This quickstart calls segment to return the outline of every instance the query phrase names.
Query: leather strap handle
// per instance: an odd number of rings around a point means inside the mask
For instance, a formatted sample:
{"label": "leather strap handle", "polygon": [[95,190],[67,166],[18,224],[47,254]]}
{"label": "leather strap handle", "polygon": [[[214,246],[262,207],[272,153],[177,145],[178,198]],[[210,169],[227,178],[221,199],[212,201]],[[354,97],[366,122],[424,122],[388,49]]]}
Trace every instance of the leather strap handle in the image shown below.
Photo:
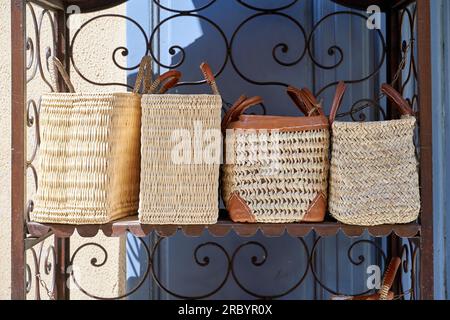
{"label": "leather strap handle", "polygon": [[159,93],[157,94],[162,94],[166,93],[169,89],[173,88],[179,81],[182,75],[179,71],[172,70],[165,73],[156,79],[153,83],[150,88],[149,93],[154,94]]}
{"label": "leather strap handle", "polygon": [[75,91],[74,87],[66,70],[61,62],[57,57],[53,56],[52,55],[52,60],[53,64],[56,68],[63,79],[70,93],[75,93]]}
{"label": "leather strap handle", "polygon": [[223,133],[226,131],[227,127],[231,121],[232,120],[230,120],[233,114],[240,105],[243,102],[248,98],[244,95],[242,95],[225,114],[221,123],[221,129]]}
{"label": "leather strap handle", "polygon": [[308,114],[306,115],[311,116],[315,114],[313,113],[317,113],[320,115],[325,115],[322,108],[321,102],[319,102],[312,92],[308,89],[304,87],[301,91],[302,96],[303,96],[307,106],[309,105],[308,110]]}
{"label": "leather strap handle", "polygon": [[242,102],[240,106],[237,108],[235,114],[234,112],[231,118],[232,121],[237,121],[242,114],[248,109],[252,107],[263,103],[263,99],[259,96],[254,96],[256,97],[249,98]]}
{"label": "leather strap handle", "polygon": [[340,82],[339,82],[337,86],[335,95],[333,100],[330,114],[329,118],[330,124],[331,126],[333,124],[336,118],[337,113],[342,103],[343,98],[346,90],[346,86],[344,82],[342,81]]}
{"label": "leather strap handle", "polygon": [[200,66],[200,68],[203,74],[205,79],[210,86],[211,86],[213,94],[216,95],[220,95],[220,91],[219,90],[213,73],[209,65],[205,62],[203,62]]}
{"label": "leather strap handle", "polygon": [[287,93],[292,100],[295,104],[300,110],[304,115],[308,115],[308,109],[304,102],[302,98],[301,91],[300,89],[290,86],[289,86],[287,90]]}
{"label": "leather strap handle", "polygon": [[141,61],[136,79],[135,85],[134,86],[133,93],[138,94],[141,88],[142,85],[143,87],[142,94],[146,94],[150,92],[150,91],[153,79],[152,64],[152,60],[150,56],[144,56]]}
{"label": "leather strap handle", "polygon": [[409,104],[398,91],[394,89],[391,85],[387,84],[383,84],[381,89],[382,91],[391,101],[397,108],[402,115],[405,115],[414,116],[415,114]]}
{"label": "leather strap handle", "polygon": [[287,92],[288,94],[297,106],[302,112],[305,115],[309,117],[319,115],[325,115],[321,106],[321,103],[317,101],[316,97],[314,95],[310,90],[305,88],[301,90],[293,87],[288,87]]}
{"label": "leather strap handle", "polygon": [[231,109],[228,111],[222,123],[222,129],[224,133],[228,127],[232,122],[237,121],[242,114],[249,108],[259,104],[263,103],[263,99],[261,97],[257,96],[250,98],[246,98],[245,96],[241,96]]}
{"label": "leather strap handle", "polygon": [[391,260],[385,273],[385,274],[381,288],[379,292],[380,296],[380,300],[387,300],[388,295],[390,290],[392,287],[396,277],[397,272],[401,264],[401,259],[398,257],[396,257]]}

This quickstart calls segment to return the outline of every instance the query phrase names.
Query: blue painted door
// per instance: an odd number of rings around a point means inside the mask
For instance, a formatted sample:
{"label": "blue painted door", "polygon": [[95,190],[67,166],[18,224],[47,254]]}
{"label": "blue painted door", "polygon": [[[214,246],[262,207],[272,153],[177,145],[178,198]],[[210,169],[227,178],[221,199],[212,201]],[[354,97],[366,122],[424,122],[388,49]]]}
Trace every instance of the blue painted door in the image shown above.
{"label": "blue painted door", "polygon": [[435,299],[448,299],[450,296],[450,289],[448,286],[450,279],[450,267],[448,263],[450,256],[450,240],[448,236],[450,232],[449,206],[450,196],[450,176],[448,166],[450,155],[450,50],[448,49],[450,45],[450,25],[448,18],[450,15],[450,2],[445,0],[430,0],[432,19],[432,45],[433,79],[433,132],[434,186],[434,233],[435,261],[434,265],[435,279]]}
{"label": "blue painted door", "polygon": [[[278,83],[287,83],[299,87],[306,86],[321,94],[327,113],[334,90],[334,82],[341,79],[357,81],[349,89],[344,102],[346,112],[360,99],[373,99],[378,93],[377,89],[386,77],[384,70],[386,57],[383,53],[383,31],[366,29],[366,15],[354,14],[328,0],[315,1],[267,0],[263,1],[197,0],[175,1],[130,0],[128,4],[128,15],[143,25],[150,40],[153,52],[158,61],[155,65],[155,72],[159,73],[175,66],[184,73],[184,81],[199,81],[201,77],[198,67],[202,61],[208,61],[215,71],[222,70],[218,82],[225,101],[231,103],[242,94],[263,96],[268,113],[283,115],[299,115],[285,93],[285,88]],[[221,239],[216,239],[205,233],[202,238],[188,238],[179,232],[174,238],[162,240],[154,258],[155,273],[166,290],[161,290],[148,278],[146,284],[132,297],[138,299],[168,299],[176,297],[208,297],[216,299],[249,299],[281,296],[286,299],[327,299],[333,290],[349,294],[367,291],[368,269],[369,265],[382,265],[378,247],[384,247],[386,240],[378,240],[368,244],[369,234],[357,239],[350,239],[341,234],[321,240],[312,232],[303,241],[286,235],[279,238],[265,238],[261,233],[247,239],[231,234]],[[145,251],[139,241],[129,236],[127,248],[127,274],[129,288],[134,287],[147,268]],[[128,29],[129,65],[136,65],[145,50],[145,39],[131,22]],[[207,93],[210,89],[203,85],[186,85],[173,90],[178,93]],[[319,281],[314,281],[313,275],[308,269],[308,257],[315,241],[319,241],[314,256],[315,273]],[[380,114],[369,107],[361,113],[365,118],[376,118]],[[228,266],[227,255],[235,255],[231,275]],[[158,239],[154,236],[145,241],[153,246]]]}

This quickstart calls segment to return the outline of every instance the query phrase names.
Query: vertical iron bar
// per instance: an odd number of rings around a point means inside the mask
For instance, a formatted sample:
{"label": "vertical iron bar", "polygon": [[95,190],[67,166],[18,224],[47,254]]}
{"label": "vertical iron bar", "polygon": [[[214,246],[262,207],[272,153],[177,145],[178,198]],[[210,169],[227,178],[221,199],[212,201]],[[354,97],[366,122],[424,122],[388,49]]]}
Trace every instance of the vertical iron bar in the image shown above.
{"label": "vertical iron bar", "polygon": [[26,128],[25,120],[26,86],[26,13],[24,0],[12,0],[11,5],[11,62],[12,66],[11,125],[12,146],[11,153],[11,252],[11,299],[26,299],[25,282],[26,273],[25,272],[26,261],[25,250],[25,226],[24,215],[26,207]]}
{"label": "vertical iron bar", "polygon": [[[386,19],[387,39],[387,78],[388,82],[392,81],[399,68],[402,57],[401,51],[402,31],[402,27],[400,21],[399,12],[395,9],[390,9],[387,13]],[[398,116],[398,113],[396,113],[396,108],[393,108],[389,100],[387,103],[387,115],[391,118]],[[398,89],[401,87],[401,75],[400,77],[396,84],[395,83],[395,88]]]}
{"label": "vertical iron bar", "polygon": [[[70,300],[70,291],[67,284],[69,279],[68,267],[70,262],[70,238],[59,238],[55,236],[54,243],[55,246],[57,263],[56,268],[56,300]],[[69,74],[70,74],[69,45],[69,31],[67,27],[67,13],[59,9],[55,14],[56,16],[57,38],[57,57],[62,61],[63,61]],[[58,88],[65,88],[62,77],[58,76]]]}
{"label": "vertical iron bar", "polygon": [[[390,9],[387,13],[386,19],[387,47],[388,58],[387,61],[387,79],[389,83],[393,80],[398,70],[402,58],[401,51],[402,28],[399,16],[400,14],[397,9]],[[397,235],[393,234],[388,237],[388,250],[387,255],[391,257],[398,256],[400,253],[399,248],[401,240]],[[387,114],[390,119],[397,118],[398,115],[395,108],[389,100],[387,102]],[[399,293],[399,288],[398,283],[395,282],[392,289],[397,296]],[[396,90],[401,87],[401,76],[395,85]]]}
{"label": "vertical iron bar", "polygon": [[421,195],[422,208],[421,219],[420,264],[420,295],[422,299],[431,300],[434,296],[434,255],[433,232],[433,170],[432,147],[432,103],[431,46],[430,13],[430,0],[417,0],[417,21],[418,53],[418,80],[420,120],[420,145],[421,155],[420,159]]}

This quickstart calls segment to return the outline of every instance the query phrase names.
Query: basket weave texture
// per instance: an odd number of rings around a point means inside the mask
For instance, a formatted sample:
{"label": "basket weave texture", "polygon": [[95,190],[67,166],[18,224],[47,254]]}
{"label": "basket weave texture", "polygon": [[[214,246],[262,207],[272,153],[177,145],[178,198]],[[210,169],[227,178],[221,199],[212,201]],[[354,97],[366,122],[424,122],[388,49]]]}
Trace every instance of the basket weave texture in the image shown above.
{"label": "basket weave texture", "polygon": [[[264,223],[282,223],[301,222],[314,199],[320,193],[327,194],[329,129],[292,132],[271,132],[263,133],[254,131],[236,130],[230,133],[227,139],[227,158],[232,164],[224,164],[223,169],[223,199],[230,199],[232,193],[237,192],[249,207],[257,222]],[[252,150],[266,150],[262,152],[252,152]],[[275,153],[277,164],[273,165]]]}
{"label": "basket weave texture", "polygon": [[[76,224],[103,224],[130,215],[136,214],[139,206],[141,101],[140,88],[143,83],[143,92],[149,92],[151,85],[151,60],[148,56],[143,58],[138,73],[135,87],[132,93],[76,93],[68,75],[58,58],[53,58],[54,67],[58,70],[70,93],[50,93],[42,96],[40,117],[41,139],[38,167],[38,176],[39,186],[35,199],[35,206],[29,217],[34,221],[45,223]],[[177,79],[178,73],[173,72],[162,76],[159,82],[166,85],[165,80]]]}
{"label": "basket weave texture", "polygon": [[[195,136],[195,122],[200,123],[203,130],[220,130],[220,122],[222,102],[220,96],[212,95],[145,95],[142,100],[142,154],[140,218],[141,223],[150,224],[213,224],[217,222],[218,216],[218,198],[219,162],[211,164],[201,161],[197,164],[193,163],[173,163],[172,158],[172,152],[179,142],[171,138],[175,130],[185,130],[191,137]],[[220,139],[216,142],[220,145]]]}
{"label": "basket weave texture", "polygon": [[[263,101],[258,97],[247,99],[241,97],[241,102],[238,101],[225,117],[222,128],[227,131],[225,163],[222,168],[222,196],[233,220],[232,203],[233,195],[237,194],[248,209],[255,223],[284,223],[301,222],[320,194],[325,202],[327,195],[329,160],[329,134],[328,121],[323,115],[319,104],[315,103],[312,110],[306,111],[303,103],[297,102],[300,109],[306,114],[312,116],[314,112],[319,112],[319,116],[309,117],[279,117],[243,115],[244,110]],[[264,122],[268,124],[269,129],[262,129]],[[246,123],[253,123],[255,127],[247,126]],[[322,208],[324,217],[326,208]],[[297,95],[298,89],[292,90]],[[272,126],[276,121],[279,125]]]}
{"label": "basket weave texture", "polygon": [[140,96],[132,93],[108,93],[102,94],[55,93],[43,95],[42,99],[40,119],[41,123],[41,144],[39,158],[39,187],[35,201],[36,205],[31,214],[31,219],[38,222],[49,223],[82,224],[102,224],[137,212],[139,199],[140,123]]}
{"label": "basket weave texture", "polygon": [[346,224],[368,226],[388,224],[397,224],[410,223],[418,218],[420,211],[420,199],[418,169],[415,146],[413,141],[416,119],[410,115],[405,115],[399,120],[359,123],[334,122],[332,126],[332,156],[330,174],[330,184],[329,207],[331,213],[337,220]]}
{"label": "basket weave texture", "polygon": [[[215,85],[211,71],[205,77],[215,89],[212,95],[183,95],[179,94],[157,95],[144,95],[142,99],[142,107],[141,152],[142,156],[139,218],[141,223],[156,225],[170,225],[215,224],[218,219],[218,202],[220,154],[221,146],[220,135],[220,127],[222,100]],[[182,162],[174,161],[173,155],[181,140],[173,138],[176,132],[181,133],[182,137],[187,139],[186,152],[189,153],[187,160]],[[204,161],[203,154],[208,146],[217,152],[214,161]],[[203,136],[205,132],[218,132],[220,136],[215,139],[208,139]]]}

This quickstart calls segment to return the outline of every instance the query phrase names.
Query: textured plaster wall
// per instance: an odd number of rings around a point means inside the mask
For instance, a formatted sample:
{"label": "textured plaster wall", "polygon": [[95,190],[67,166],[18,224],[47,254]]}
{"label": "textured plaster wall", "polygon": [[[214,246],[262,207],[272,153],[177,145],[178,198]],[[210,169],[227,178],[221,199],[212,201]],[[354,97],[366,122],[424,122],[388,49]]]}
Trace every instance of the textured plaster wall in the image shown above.
{"label": "textured plaster wall", "polygon": [[[0,43],[2,50],[0,57],[0,149],[0,208],[0,299],[10,299],[10,156],[11,143],[10,100],[11,63],[10,58],[10,1],[2,1],[0,3]],[[126,72],[113,66],[111,55],[115,47],[126,46],[126,27],[124,19],[104,18],[90,25],[80,33],[74,49],[74,58],[80,71],[91,80],[99,82],[115,82],[126,83]],[[100,268],[92,267],[90,263],[92,258],[96,258],[100,263],[105,258],[101,250],[93,246],[85,247],[78,255],[74,267],[77,275],[77,279],[88,292],[96,295],[108,297],[118,295],[124,291],[125,283],[125,239],[108,239],[101,234],[93,239],[82,239],[76,235],[72,238],[71,245],[72,254],[79,246],[89,242],[95,242],[101,244],[108,251],[108,259],[105,265]],[[81,79],[72,69],[72,79],[77,91],[107,91],[116,90],[125,91],[123,87],[114,88],[94,86]],[[50,91],[39,76],[28,84],[28,99],[38,100],[41,93]],[[42,58],[45,59],[45,49],[52,44],[49,20],[44,20],[41,38]],[[71,283],[71,299],[86,299],[84,295]],[[106,11],[109,13],[125,14],[126,7],[123,5]],[[30,151],[34,137],[31,129],[28,133],[28,146]],[[34,31],[29,15],[27,21],[28,34],[32,35]],[[27,187],[32,194],[34,187],[30,174]],[[81,23],[93,16],[91,13],[79,17]],[[118,60],[122,65],[126,65],[126,58],[119,55]],[[53,239],[46,240],[46,246],[51,245]],[[47,297],[43,289],[41,293],[43,299]],[[50,280],[47,276],[45,280],[50,284]],[[32,292],[28,298],[35,297]],[[50,78],[46,69],[45,76]],[[38,7],[35,12],[39,15]]]}
{"label": "textured plaster wall", "polygon": [[10,202],[10,107],[10,44],[10,1],[0,1],[0,45],[2,49],[0,55],[0,151],[0,245],[0,299],[10,299]]}

